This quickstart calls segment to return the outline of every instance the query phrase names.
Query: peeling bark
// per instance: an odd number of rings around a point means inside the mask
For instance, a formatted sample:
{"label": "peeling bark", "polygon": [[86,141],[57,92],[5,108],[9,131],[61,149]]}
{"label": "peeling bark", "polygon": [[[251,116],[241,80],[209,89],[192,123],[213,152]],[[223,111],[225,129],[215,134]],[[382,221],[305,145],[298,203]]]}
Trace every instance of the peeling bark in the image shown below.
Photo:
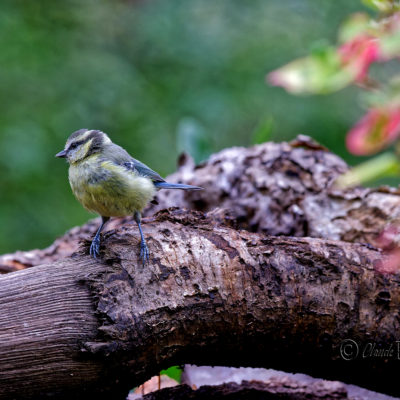
{"label": "peeling bark", "polygon": [[297,139],[289,143],[266,143],[249,148],[236,147],[224,150],[210,157],[208,161],[196,167],[188,157],[182,157],[179,170],[168,178],[172,181],[181,181],[204,187],[204,191],[191,192],[165,191],[158,194],[158,205],[152,205],[148,212],[152,213],[157,210],[177,206],[209,212],[217,207],[229,210],[230,219],[241,229],[278,236],[313,237],[354,242],[376,244],[376,238],[388,224],[400,224],[400,190],[388,187],[372,188],[355,187],[343,190],[335,187],[336,178],[349,169],[344,161],[306,136],[300,135]]}
{"label": "peeling bark", "polygon": [[272,367],[336,379],[353,382],[372,389],[399,394],[397,382],[398,360],[390,358],[360,358],[345,362],[340,355],[340,345],[344,339],[351,338],[362,346],[372,340],[379,347],[400,341],[400,277],[377,274],[373,264],[381,262],[381,252],[365,245],[309,238],[274,237],[232,229],[201,213],[169,209],[147,219],[144,224],[151,253],[151,262],[144,268],[138,260],[138,233],[135,227],[126,226],[104,234],[103,263],[97,263],[81,252],[58,262],[0,276],[0,398],[26,398],[53,394],[61,398],[84,398],[88,394],[122,399],[131,388],[157,373],[162,368],[183,363]]}

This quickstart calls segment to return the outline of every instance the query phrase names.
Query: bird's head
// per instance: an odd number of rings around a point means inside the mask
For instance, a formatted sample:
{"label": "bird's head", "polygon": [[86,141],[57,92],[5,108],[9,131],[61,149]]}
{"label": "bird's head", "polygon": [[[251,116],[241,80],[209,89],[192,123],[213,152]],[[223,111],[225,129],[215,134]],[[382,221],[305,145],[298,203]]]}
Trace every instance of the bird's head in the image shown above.
{"label": "bird's head", "polygon": [[79,162],[92,155],[97,153],[101,153],[105,145],[111,143],[111,141],[107,135],[102,131],[96,130],[81,129],[71,134],[66,143],[64,150],[63,150],[56,154],[56,157],[65,158],[71,164]]}

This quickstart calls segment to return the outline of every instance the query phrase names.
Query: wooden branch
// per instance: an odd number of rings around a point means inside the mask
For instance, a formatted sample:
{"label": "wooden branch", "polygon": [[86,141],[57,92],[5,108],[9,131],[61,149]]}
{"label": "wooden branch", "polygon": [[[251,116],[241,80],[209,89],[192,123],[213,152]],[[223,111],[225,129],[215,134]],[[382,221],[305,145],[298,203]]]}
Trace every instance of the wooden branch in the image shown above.
{"label": "wooden branch", "polygon": [[[345,162],[305,136],[299,136],[296,140],[289,143],[266,143],[246,149],[238,147],[224,150],[212,156],[208,161],[197,166],[186,156],[181,156],[179,171],[168,178],[171,182],[183,182],[205,187],[204,191],[160,191],[157,195],[158,204],[148,208],[146,215],[151,216],[157,211],[171,207],[177,207],[209,212],[219,208],[219,215],[221,220],[232,227],[272,235],[311,237],[365,243],[377,246],[376,239],[382,230],[389,225],[400,225],[400,190],[386,187],[376,188],[356,188],[340,190],[333,186],[337,177],[348,169]],[[44,263],[56,261],[77,251],[80,241],[94,235],[99,223],[98,219],[80,228],[75,228],[58,240],[50,248],[0,256],[0,274]],[[133,220],[130,218],[112,220],[107,229],[115,229]]]}
{"label": "wooden branch", "polygon": [[372,341],[377,346],[386,346],[400,340],[400,321],[398,317],[400,302],[400,277],[377,274],[373,265],[382,261],[380,252],[366,245],[309,238],[272,237],[233,229],[220,224],[219,219],[180,210],[168,210],[144,221],[144,226],[151,253],[151,262],[144,268],[138,261],[138,233],[135,227],[126,226],[104,234],[103,263],[94,262],[84,251],[57,262],[3,275],[0,281],[0,399],[40,398],[51,394],[59,398],[96,396],[102,398],[124,398],[128,390],[166,367],[183,363],[272,367],[352,382],[373,389],[399,395],[397,381],[398,361],[391,358],[361,358],[346,362],[340,355],[340,347],[344,339],[353,339],[361,347]]}
{"label": "wooden branch", "polygon": [[[290,143],[268,143],[248,149],[240,148],[227,149],[211,157],[208,162],[196,167],[187,157],[181,157],[180,170],[169,179],[205,187],[200,192],[160,191],[157,204],[148,209],[144,227],[152,255],[151,263],[145,269],[137,262],[137,229],[126,226],[130,218],[112,220],[104,236],[106,247],[103,263],[96,263],[80,248],[97,230],[98,221],[73,229],[47,249],[0,256],[0,272],[6,273],[45,263],[31,270],[20,271],[0,278],[0,398],[32,398],[46,396],[83,398],[92,395],[103,398],[125,398],[128,390],[167,366],[184,363],[263,366],[308,373],[321,377],[344,380],[388,393],[400,394],[397,384],[399,325],[399,277],[379,274],[374,268],[382,262],[381,251],[361,243],[376,245],[376,238],[384,227],[399,222],[400,198],[398,190],[355,188],[343,191],[334,187],[334,180],[348,168],[343,161],[306,137],[301,137]],[[353,340],[359,352],[352,361],[345,361],[340,352],[345,339]],[[175,210],[156,212],[170,206],[186,207],[209,212],[207,216],[200,213]],[[379,356],[379,350],[389,350],[394,350],[390,356]],[[371,344],[378,351],[365,354]]]}

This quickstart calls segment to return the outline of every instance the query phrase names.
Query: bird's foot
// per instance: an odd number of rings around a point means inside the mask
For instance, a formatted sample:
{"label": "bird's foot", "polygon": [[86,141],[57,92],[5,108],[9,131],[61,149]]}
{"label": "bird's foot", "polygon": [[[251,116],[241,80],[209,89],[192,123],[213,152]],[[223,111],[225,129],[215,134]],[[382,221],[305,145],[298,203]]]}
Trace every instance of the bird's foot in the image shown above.
{"label": "bird's foot", "polygon": [[145,241],[141,241],[140,246],[140,257],[142,261],[143,265],[145,265],[149,260],[149,250],[147,245]]}
{"label": "bird's foot", "polygon": [[90,248],[90,255],[95,259],[97,259],[100,255],[100,237],[95,237],[92,242]]}

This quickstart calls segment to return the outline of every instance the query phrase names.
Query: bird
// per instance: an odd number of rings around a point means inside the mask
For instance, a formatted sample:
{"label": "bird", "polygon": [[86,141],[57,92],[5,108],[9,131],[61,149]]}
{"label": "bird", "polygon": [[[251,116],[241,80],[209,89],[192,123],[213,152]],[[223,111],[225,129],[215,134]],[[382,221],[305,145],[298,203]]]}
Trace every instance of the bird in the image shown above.
{"label": "bird", "polygon": [[126,150],[111,141],[107,134],[99,130],[80,129],[72,133],[67,140],[64,149],[54,156],[61,158],[65,158],[69,164],[69,182],[73,193],[77,199],[88,211],[96,213],[101,216],[102,221],[91,243],[89,253],[95,259],[100,258],[100,235],[105,225],[111,217],[122,217],[132,215],[138,227],[140,235],[140,258],[145,265],[149,260],[149,250],[142,230],[141,221],[142,212],[145,207],[153,198],[157,190],[165,189],[201,190],[203,188],[196,186],[167,182],[157,173],[141,162],[132,157]]}

